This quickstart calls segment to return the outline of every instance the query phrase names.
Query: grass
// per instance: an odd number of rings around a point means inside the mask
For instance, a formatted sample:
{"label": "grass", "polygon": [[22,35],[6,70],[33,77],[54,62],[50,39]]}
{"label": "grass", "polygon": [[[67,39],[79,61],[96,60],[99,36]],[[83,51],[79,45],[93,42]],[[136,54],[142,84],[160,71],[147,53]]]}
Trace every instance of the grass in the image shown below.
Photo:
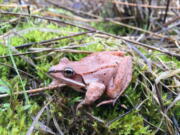
{"label": "grass", "polygon": [[[137,56],[134,58],[133,77],[131,84],[114,106],[108,105],[96,108],[95,105],[91,107],[87,107],[76,115],[74,111],[76,106],[81,99],[83,99],[84,95],[75,91],[68,87],[64,88],[60,91],[50,91],[34,96],[33,95],[29,96],[26,95],[17,97],[12,94],[15,92],[30,89],[37,87],[44,87],[51,83],[51,79],[46,74],[49,68],[53,65],[57,64],[62,57],[67,57],[71,60],[79,60],[87,55],[84,54],[44,52],[32,54],[28,54],[27,57],[34,62],[35,68],[30,62],[24,60],[25,56],[21,57],[11,55],[14,53],[10,48],[10,46],[16,46],[31,42],[37,42],[61,36],[66,36],[72,33],[77,33],[83,31],[77,28],[68,26],[59,26],[55,24],[44,21],[35,23],[33,19],[29,19],[28,21],[23,21],[19,24],[15,26],[10,26],[8,25],[1,28],[2,35],[11,29],[15,29],[18,34],[10,36],[8,46],[4,46],[3,40],[0,40],[0,51],[0,55],[10,55],[10,57],[0,58],[0,70],[0,93],[11,93],[10,98],[6,98],[0,99],[0,134],[3,135],[9,134],[18,135],[25,135],[33,121],[32,117],[35,117],[40,109],[42,108],[49,98],[53,96],[55,101],[45,110],[39,121],[43,123],[55,131],[56,129],[52,118],[55,117],[62,130],[66,134],[105,134],[128,135],[132,134],[139,135],[151,135],[160,133],[162,134],[168,130],[165,123],[160,124],[162,117],[159,105],[154,101],[151,84],[148,82],[154,83],[154,77],[147,72],[147,68],[138,62],[138,60],[142,60]],[[94,44],[78,48],[80,50],[93,51],[93,52],[120,48],[124,50],[128,48],[115,39],[107,39],[94,36],[83,35],[80,36],[62,40],[50,47],[57,48],[67,46],[71,44],[82,44],[97,41]],[[180,66],[180,62],[174,58],[162,54],[159,58],[165,63],[171,62],[173,70]],[[172,94],[167,90],[162,89],[162,99],[166,106],[170,105],[174,99],[168,97]],[[111,31],[122,35],[130,31],[123,28],[122,32],[117,26],[111,28]],[[178,110],[179,102],[169,111],[171,117],[173,115],[178,116]],[[105,124],[116,118],[131,109],[133,110],[123,117],[113,122],[108,126]],[[40,81],[38,82],[18,71],[20,69],[36,77]],[[93,119],[87,115],[87,111],[97,118],[102,119],[104,123]],[[103,24],[97,25],[91,24],[102,30],[108,25],[110,29],[111,24],[104,26]],[[165,83],[172,86],[175,82],[170,79],[167,79]],[[44,134],[43,130],[35,130],[33,134]],[[47,46],[33,45],[32,48],[44,48]],[[154,67],[153,71],[160,73],[164,71]],[[156,57],[152,55],[146,56],[149,58],[158,61]],[[29,48],[19,50],[21,53],[29,51]],[[138,110],[134,109],[135,108],[142,103],[144,102]],[[157,132],[156,131],[159,125],[162,130]],[[147,52],[144,48],[142,53],[146,54]],[[49,32],[43,32],[45,27]],[[12,68],[5,66],[9,64]],[[144,75],[148,78],[146,79],[142,76]],[[145,122],[145,118],[150,124]],[[152,53],[156,55],[157,51]],[[29,101],[29,105],[25,103]],[[34,29],[29,31],[32,27]]]}

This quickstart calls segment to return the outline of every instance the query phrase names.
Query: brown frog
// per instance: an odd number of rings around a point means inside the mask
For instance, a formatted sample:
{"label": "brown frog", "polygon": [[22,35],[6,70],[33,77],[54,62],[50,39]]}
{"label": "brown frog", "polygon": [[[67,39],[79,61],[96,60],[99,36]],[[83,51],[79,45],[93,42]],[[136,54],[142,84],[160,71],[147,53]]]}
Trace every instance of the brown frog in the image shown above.
{"label": "brown frog", "polygon": [[131,56],[127,56],[123,55],[126,53],[119,51],[105,51],[103,52],[98,52],[91,54],[88,56],[84,58],[79,61],[70,61],[66,58],[62,58],[59,63],[59,64],[51,67],[49,71],[50,76],[52,76],[53,80],[52,84],[50,85],[65,84],[76,89],[74,90],[81,91],[85,91],[86,93],[84,100],[80,102],[78,106],[77,105],[77,109],[83,106],[83,105],[87,105],[91,104],[101,97],[104,92],[110,99],[102,102],[97,105],[99,106],[103,104],[114,103],[115,103],[116,99],[122,94],[127,87],[131,80],[132,76],[132,60]]}

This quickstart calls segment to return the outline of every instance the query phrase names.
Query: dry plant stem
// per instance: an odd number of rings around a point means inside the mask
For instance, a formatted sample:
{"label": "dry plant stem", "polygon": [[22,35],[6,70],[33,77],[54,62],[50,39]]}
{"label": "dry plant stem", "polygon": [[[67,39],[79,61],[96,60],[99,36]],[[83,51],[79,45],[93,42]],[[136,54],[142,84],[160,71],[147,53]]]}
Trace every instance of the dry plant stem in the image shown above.
{"label": "dry plant stem", "polygon": [[162,101],[162,97],[160,91],[160,87],[159,89],[160,85],[156,84],[155,83],[155,88],[157,97],[159,101],[162,115],[165,119],[165,121],[169,134],[173,134],[171,135],[175,134],[173,133],[174,131],[172,126],[172,122],[170,118],[169,118],[165,112],[165,110],[164,105]]}
{"label": "dry plant stem", "polygon": [[37,115],[33,121],[32,125],[31,125],[26,134],[27,135],[32,135],[34,129],[36,124],[37,124],[40,117],[49,104],[54,100],[52,99],[48,101],[44,106],[45,107],[42,107],[40,111],[39,111]]}
{"label": "dry plant stem", "polygon": [[162,29],[161,27],[156,28],[151,31],[156,32],[157,32],[161,30],[165,27],[169,26],[170,24],[174,23],[179,20],[180,20],[180,16],[177,16],[172,19],[163,24],[163,25]]}
{"label": "dry plant stem", "polygon": [[146,30],[133,26],[123,23],[115,21],[112,19],[107,19],[108,21],[113,23],[116,24],[126,27],[132,29],[146,33],[156,37],[168,39],[169,40],[175,42],[176,40],[164,35],[155,33],[150,31]]}
{"label": "dry plant stem", "polygon": [[0,26],[3,26],[7,24],[11,24],[17,22],[20,18],[19,16],[18,18],[14,18],[10,20],[9,20],[6,22],[0,24]]}
{"label": "dry plant stem", "polygon": [[169,10],[170,0],[167,0],[167,5],[166,6],[164,18],[163,22],[165,23],[166,21],[168,10]]}
{"label": "dry plant stem", "polygon": [[67,22],[57,19],[55,19],[47,17],[40,16],[34,15],[32,15],[21,13],[5,12],[0,12],[0,14],[10,15],[17,16],[25,16],[30,17],[37,18],[50,21],[54,22],[68,25],[76,27],[87,30],[92,31],[96,30],[92,28],[91,29],[84,26],[78,26],[78,25],[73,23]]}
{"label": "dry plant stem", "polygon": [[[36,77],[22,70],[18,69],[18,71],[25,75],[30,77],[31,78],[32,78],[37,81],[40,82]],[[14,69],[15,68],[7,64],[5,64],[0,62],[0,65],[3,65],[10,68]],[[9,57],[10,57],[10,56],[9,55]]]}
{"label": "dry plant stem", "polygon": [[11,4],[0,4],[0,8],[4,8],[2,7],[9,8],[27,8],[31,5],[25,5]]}
{"label": "dry plant stem", "polygon": [[132,40],[123,38],[123,37],[118,36],[111,34],[105,32],[97,31],[98,33],[112,37],[126,41],[140,46],[143,47],[153,50],[161,52],[171,56],[177,57],[175,58],[180,59],[180,55],[169,51],[167,50],[166,50],[152,46],[142,43]]}
{"label": "dry plant stem", "polygon": [[[90,54],[94,52],[88,51],[79,50],[71,49],[58,49],[54,48],[54,50],[52,47],[52,49],[37,51],[28,52],[22,53],[12,54],[12,56],[19,56],[23,55],[32,54],[44,52],[51,52],[51,51],[55,52],[70,53],[77,53],[86,54]],[[0,56],[0,58],[5,58],[10,57],[10,55],[6,55],[4,56]]]}
{"label": "dry plant stem", "polygon": [[83,29],[91,31],[95,31],[97,33],[105,35],[119,39],[124,40],[131,43],[144,47],[150,49],[158,51],[166,54],[172,56],[177,57],[175,58],[180,59],[180,55],[166,50],[164,50],[160,48],[155,47],[142,43],[132,40],[123,38],[123,37],[118,36],[111,34],[105,32],[99,31],[93,28],[88,28],[84,26],[80,26],[69,22],[66,22],[64,21],[51,18],[38,16],[35,15],[23,14],[8,12],[0,12],[0,14],[14,15],[17,16],[28,16],[36,18],[43,19],[51,21],[58,23],[60,23],[64,24],[69,25]]}
{"label": "dry plant stem", "polygon": [[128,47],[133,49],[145,62],[148,66],[149,70],[152,71],[152,67],[151,63],[143,53],[141,53],[141,51],[130,43],[129,43],[125,41],[125,45],[126,43]]}
{"label": "dry plant stem", "polygon": [[[21,58],[29,64],[34,67],[36,67],[36,66],[32,59],[28,57],[24,56],[20,56]],[[6,43],[9,39],[8,35],[7,37],[4,38],[3,41],[4,39],[4,44],[2,44],[3,46],[8,47],[7,43]],[[9,46],[12,51],[16,53],[20,53],[19,52],[14,46]]]}
{"label": "dry plant stem", "polygon": [[78,36],[90,33],[93,33],[95,31],[86,31],[88,32],[83,32],[75,34],[74,34],[67,36],[60,37],[48,40],[44,40],[39,42],[33,42],[25,44],[18,46],[14,47],[17,49],[22,48],[29,47],[35,44],[41,45],[42,44],[51,42],[55,41],[69,38]]}
{"label": "dry plant stem", "polygon": [[130,113],[134,110],[134,108],[128,111],[123,114],[121,114],[117,117],[115,119],[111,120],[106,123],[106,127],[108,127],[114,122],[120,119],[126,115]]}
{"label": "dry plant stem", "polygon": [[[112,3],[119,4],[119,5],[123,5],[135,7],[141,7],[146,8],[157,9],[161,9],[165,10],[166,8],[166,6],[158,6],[152,5],[142,4],[138,4],[134,3],[124,2],[113,0]],[[169,7],[169,9],[180,10],[180,7]]]}
{"label": "dry plant stem", "polygon": [[54,115],[53,117],[53,121],[56,128],[60,135],[64,135],[64,134],[61,129]]}
{"label": "dry plant stem", "polygon": [[[167,36],[160,34],[159,34],[146,30],[133,26],[120,22],[113,20],[115,19],[107,18],[103,18],[99,16],[85,12],[77,10],[76,10],[69,8],[63,6],[53,2],[47,1],[50,3],[58,7],[69,11],[76,14],[78,13],[79,15],[79,13],[90,16],[90,17],[94,17],[99,19],[97,20],[104,21],[108,21],[112,23],[116,24],[132,29],[146,33],[156,37],[163,38],[164,38],[173,42],[177,41],[176,40]],[[60,16],[62,17],[66,19],[67,19],[67,14],[66,17]]]}
{"label": "dry plant stem", "polygon": [[[62,84],[58,85],[51,86],[40,88],[28,90],[24,92],[23,91],[21,92],[16,92],[12,95],[19,95],[26,93],[25,92],[29,94],[34,93],[40,92],[48,90],[52,90],[56,88],[59,88],[65,86],[65,84]],[[7,97],[12,96],[8,94],[0,94],[0,98]]]}
{"label": "dry plant stem", "polygon": [[43,14],[46,16],[58,17],[70,20],[80,21],[83,22],[98,22],[102,20],[96,19],[86,19],[78,16],[74,16],[73,14],[73,16],[69,16],[65,14],[63,14],[57,13],[59,14],[55,13],[48,11],[47,11]]}
{"label": "dry plant stem", "polygon": [[96,121],[100,123],[105,124],[105,121],[97,117],[86,111],[85,113],[91,118]]}
{"label": "dry plant stem", "polygon": [[83,14],[88,16],[91,17],[98,19],[99,19],[99,17],[95,15],[88,12],[86,12],[79,10],[75,10],[71,8],[61,5],[56,2],[54,2],[51,0],[47,0],[47,2],[53,5],[59,7],[57,8],[62,8],[63,9],[71,12],[77,14]]}

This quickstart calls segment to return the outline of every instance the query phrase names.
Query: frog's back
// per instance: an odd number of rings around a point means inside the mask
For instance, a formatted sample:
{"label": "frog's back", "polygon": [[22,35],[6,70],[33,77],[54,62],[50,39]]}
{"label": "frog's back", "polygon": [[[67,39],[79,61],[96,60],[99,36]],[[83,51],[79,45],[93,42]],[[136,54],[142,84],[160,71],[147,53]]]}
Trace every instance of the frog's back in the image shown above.
{"label": "frog's back", "polygon": [[103,68],[107,68],[110,67],[110,68],[114,66],[120,61],[120,56],[121,58],[124,54],[123,52],[115,51],[106,51],[104,52],[100,52],[94,53],[84,58],[79,61],[72,62],[71,61],[70,66],[72,66],[77,73],[82,74],[88,73],[91,72],[95,72]]}

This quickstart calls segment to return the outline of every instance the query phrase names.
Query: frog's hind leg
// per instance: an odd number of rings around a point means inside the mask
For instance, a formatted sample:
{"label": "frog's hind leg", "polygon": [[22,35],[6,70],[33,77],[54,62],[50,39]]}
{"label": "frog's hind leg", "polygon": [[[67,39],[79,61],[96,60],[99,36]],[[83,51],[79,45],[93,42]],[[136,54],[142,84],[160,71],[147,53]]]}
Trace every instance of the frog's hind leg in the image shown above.
{"label": "frog's hind leg", "polygon": [[126,56],[123,58],[122,59],[118,65],[118,67],[115,77],[110,80],[109,85],[107,89],[106,94],[112,99],[108,101],[104,101],[99,104],[101,105],[107,103],[108,103],[112,102],[111,103],[115,104],[116,101],[121,95],[127,87],[131,80],[132,76],[132,60],[130,56]]}
{"label": "frog's hind leg", "polygon": [[83,106],[84,105],[89,105],[91,104],[101,97],[102,93],[103,94],[105,90],[105,85],[101,83],[96,82],[92,82],[92,84],[91,82],[87,88],[87,91],[85,97],[85,99],[79,103],[76,109],[77,110]]}

